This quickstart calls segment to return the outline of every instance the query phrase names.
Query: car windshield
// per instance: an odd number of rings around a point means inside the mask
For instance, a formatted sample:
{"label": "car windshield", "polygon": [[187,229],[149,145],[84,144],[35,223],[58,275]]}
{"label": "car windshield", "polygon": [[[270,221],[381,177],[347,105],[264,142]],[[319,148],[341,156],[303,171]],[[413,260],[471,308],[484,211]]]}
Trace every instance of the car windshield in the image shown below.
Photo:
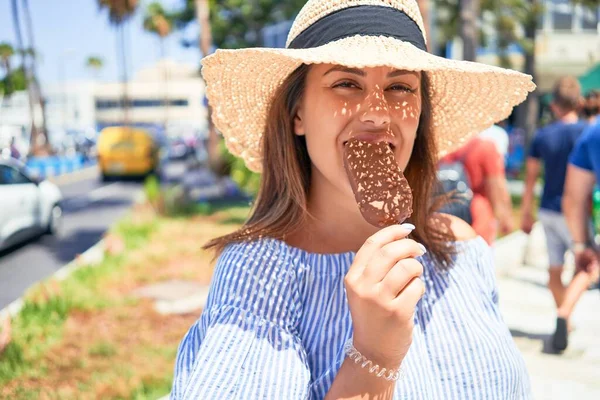
{"label": "car windshield", "polygon": [[32,183],[28,178],[15,168],[7,165],[0,165],[0,184],[6,185],[13,184],[19,184]]}

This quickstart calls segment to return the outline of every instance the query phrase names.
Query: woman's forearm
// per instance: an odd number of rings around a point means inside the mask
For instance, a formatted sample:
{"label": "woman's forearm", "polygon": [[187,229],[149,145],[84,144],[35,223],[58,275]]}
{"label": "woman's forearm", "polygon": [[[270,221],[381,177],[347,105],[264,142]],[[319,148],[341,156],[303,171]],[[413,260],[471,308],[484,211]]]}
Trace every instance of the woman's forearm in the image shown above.
{"label": "woman's forearm", "polygon": [[347,358],[342,365],[330,389],[325,398],[326,400],[341,399],[373,399],[382,400],[393,399],[393,395],[396,382],[387,380],[369,373],[368,369],[364,368]]}

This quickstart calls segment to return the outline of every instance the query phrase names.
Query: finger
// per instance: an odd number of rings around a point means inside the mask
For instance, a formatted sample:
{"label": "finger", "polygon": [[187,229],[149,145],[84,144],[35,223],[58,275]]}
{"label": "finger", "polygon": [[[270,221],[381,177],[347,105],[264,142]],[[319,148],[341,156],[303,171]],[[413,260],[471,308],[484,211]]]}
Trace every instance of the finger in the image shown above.
{"label": "finger", "polygon": [[409,318],[414,314],[416,305],[424,294],[425,292],[425,283],[419,278],[414,278],[400,293],[392,302],[392,307],[394,307],[399,315],[403,315]]}
{"label": "finger", "polygon": [[393,267],[401,260],[409,258],[421,256],[425,253],[425,249],[422,245],[411,239],[402,239],[387,244],[375,252],[368,264],[364,269],[361,278],[367,282],[376,283],[381,282]]}
{"label": "finger", "polygon": [[423,267],[420,262],[412,258],[408,258],[397,262],[380,283],[383,295],[390,299],[395,299],[400,294],[413,279],[421,276],[423,272]]}
{"label": "finger", "polygon": [[374,253],[385,245],[394,241],[407,237],[415,228],[413,224],[402,224],[400,225],[393,225],[382,229],[367,239],[357,253],[350,269],[348,273],[348,277],[359,276],[369,260],[371,259]]}

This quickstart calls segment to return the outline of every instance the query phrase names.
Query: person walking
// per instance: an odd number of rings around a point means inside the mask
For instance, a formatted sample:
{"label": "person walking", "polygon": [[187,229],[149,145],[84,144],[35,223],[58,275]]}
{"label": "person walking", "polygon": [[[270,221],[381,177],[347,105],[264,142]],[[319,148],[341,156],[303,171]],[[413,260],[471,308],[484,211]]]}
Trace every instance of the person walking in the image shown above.
{"label": "person walking", "polygon": [[582,119],[586,121],[591,125],[599,122],[598,117],[600,114],[600,90],[590,90],[585,96],[581,112]]}
{"label": "person walking", "polygon": [[470,208],[471,225],[477,234],[481,236],[489,245],[493,244],[499,232],[506,234],[512,232],[514,228],[511,200],[506,181],[504,158],[493,141],[479,137],[475,137],[464,146],[441,160],[440,164],[450,164],[460,162],[464,167],[472,195],[471,204],[464,204]]}
{"label": "person walking", "polygon": [[[580,84],[575,77],[565,76],[556,81],[553,90],[553,99],[550,105],[555,121],[539,130],[534,137],[526,163],[526,180],[522,203],[522,218],[521,227],[524,232],[529,234],[535,221],[533,211],[534,187],[543,167],[544,188],[537,216],[544,229],[549,262],[549,278],[548,285],[558,310],[564,304],[566,288],[562,281],[565,253],[571,246],[572,241],[561,205],[569,156],[577,140],[588,124],[584,121],[580,121],[577,113],[581,98]],[[568,326],[563,326],[565,321],[560,316],[557,320],[557,331],[567,330]],[[560,340],[553,340],[553,345],[556,350],[565,350],[564,342]]]}
{"label": "person walking", "polygon": [[[204,59],[202,68],[215,123],[231,152],[241,157],[249,168],[262,174],[261,186],[249,219],[241,229],[211,241],[206,247],[217,251],[218,257],[206,307],[178,346],[171,399],[277,399],[402,398],[441,399],[452,398],[527,399],[532,396],[526,366],[500,314],[491,248],[463,221],[437,212],[431,206],[438,157],[460,146],[461,142],[495,121],[505,118],[535,87],[528,75],[481,64],[449,60],[428,53],[422,18],[415,0],[309,0],[293,22],[286,49],[246,49],[218,52]],[[356,173],[346,156],[354,146],[375,147],[387,158],[377,165],[396,170],[388,179],[380,170],[383,185],[397,185],[401,170],[413,194],[409,197],[405,186],[398,202],[412,206],[411,218],[383,227],[370,223],[357,203],[353,188],[363,195],[353,179],[370,176],[367,171],[349,177],[343,164]],[[373,200],[372,208],[386,207]],[[393,194],[372,189],[380,195]]]}
{"label": "person walking", "polygon": [[[600,225],[600,205],[597,198],[591,208],[590,203],[595,184],[600,183],[600,123],[586,129],[578,141],[570,157],[567,172],[563,202],[563,209],[572,239],[572,248],[575,258],[576,269],[574,278],[566,289],[563,301],[557,311],[557,327],[553,337],[553,341],[558,349],[563,350],[568,347],[568,321],[580,297],[592,284],[598,280],[600,266],[599,261],[600,252],[597,243],[590,240],[591,236],[589,231],[590,209],[595,207],[595,229],[598,230]],[[596,231],[597,236],[600,231]]]}

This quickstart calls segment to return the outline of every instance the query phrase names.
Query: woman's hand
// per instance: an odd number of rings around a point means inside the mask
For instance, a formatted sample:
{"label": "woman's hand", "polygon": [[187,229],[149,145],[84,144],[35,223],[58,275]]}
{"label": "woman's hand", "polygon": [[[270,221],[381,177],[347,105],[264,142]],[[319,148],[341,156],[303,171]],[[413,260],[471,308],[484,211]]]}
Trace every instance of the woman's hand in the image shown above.
{"label": "woman's hand", "polygon": [[425,254],[425,247],[412,240],[406,238],[415,227],[409,224],[389,226],[379,231],[369,238],[358,252],[352,265],[345,279],[345,283],[354,331],[354,345],[362,354],[373,362],[387,368],[396,368],[400,365],[411,345],[415,310],[416,305],[424,293],[424,284],[419,278],[423,271],[422,265],[414,258]]}

